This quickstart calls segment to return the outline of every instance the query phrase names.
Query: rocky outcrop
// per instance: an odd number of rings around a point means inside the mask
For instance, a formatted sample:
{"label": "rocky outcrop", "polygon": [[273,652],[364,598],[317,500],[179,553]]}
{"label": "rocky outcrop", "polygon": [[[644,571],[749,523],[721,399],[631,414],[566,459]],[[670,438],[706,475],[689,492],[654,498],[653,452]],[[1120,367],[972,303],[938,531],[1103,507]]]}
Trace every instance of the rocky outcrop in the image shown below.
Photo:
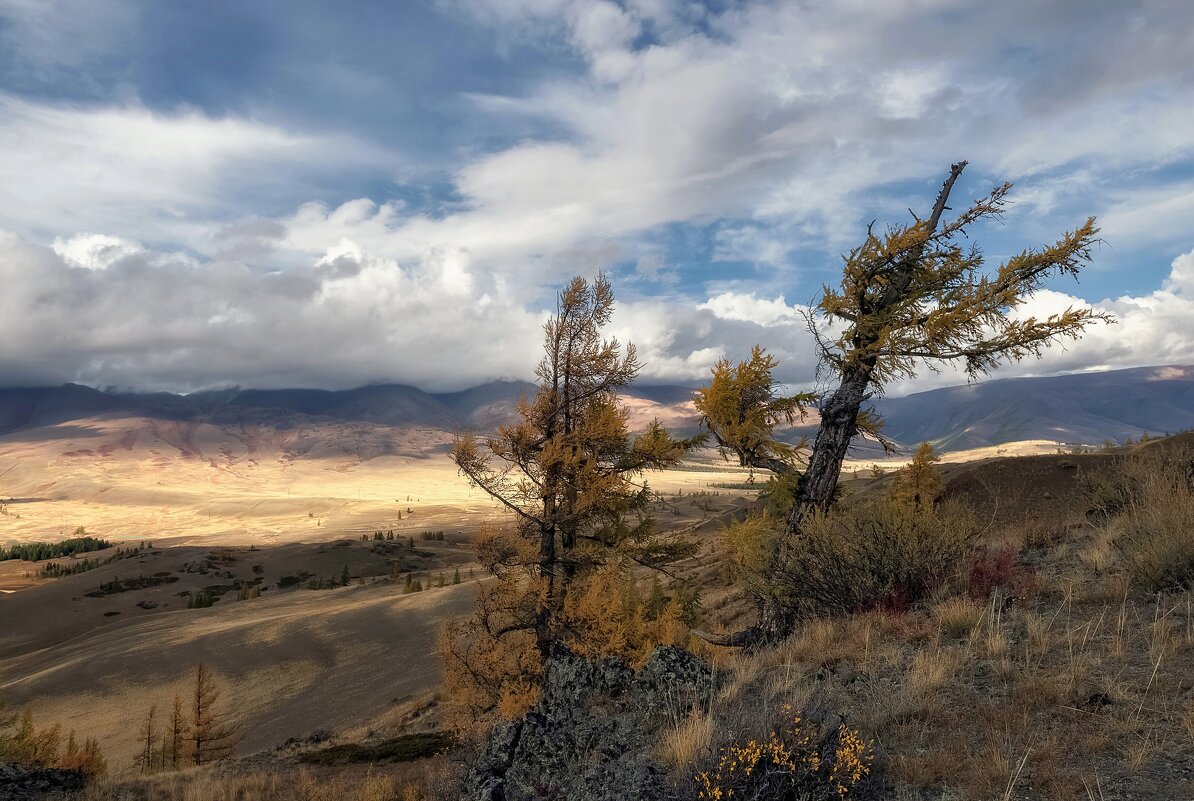
{"label": "rocky outcrop", "polygon": [[638,672],[619,659],[590,661],[565,652],[552,659],[546,667],[542,696],[532,709],[520,719],[497,726],[491,733],[484,752],[468,779],[468,797],[474,801],[517,801],[550,798],[572,801],[630,801],[662,798],[665,790],[663,779],[652,758],[652,749],[663,726],[697,705],[703,706],[712,693],[713,671],[685,650],[660,647]]}
{"label": "rocky outcrop", "polygon": [[45,768],[25,768],[5,763],[0,763],[0,801],[49,801],[53,799],[64,799],[84,788],[86,781],[83,775],[77,771]]}

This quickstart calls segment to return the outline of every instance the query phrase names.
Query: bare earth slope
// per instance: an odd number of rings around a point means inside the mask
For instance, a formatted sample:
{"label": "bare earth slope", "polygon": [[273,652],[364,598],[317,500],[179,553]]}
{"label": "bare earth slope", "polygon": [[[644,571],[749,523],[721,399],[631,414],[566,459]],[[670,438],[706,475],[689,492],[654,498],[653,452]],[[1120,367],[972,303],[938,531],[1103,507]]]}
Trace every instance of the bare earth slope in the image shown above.
{"label": "bare earth slope", "polygon": [[[344,541],[338,544],[284,546],[274,549],[152,548],[80,575],[49,581],[0,599],[0,685],[7,700],[33,709],[38,720],[100,736],[110,757],[122,764],[131,759],[139,720],[155,702],[164,711],[175,693],[185,695],[188,680],[198,661],[206,662],[223,678],[229,699],[244,724],[244,752],[273,747],[290,736],[303,737],[316,730],[383,724],[426,704],[439,682],[439,666],[431,651],[436,630],[446,617],[468,612],[475,594],[470,581],[403,595],[402,581],[358,576],[385,572],[391,560],[405,568],[436,567],[419,573],[430,586],[432,575],[444,573],[449,582],[455,565],[469,569],[465,547],[439,543],[377,548],[374,542]],[[187,610],[185,595],[209,586],[222,589],[257,578],[267,590],[260,597],[240,601],[231,589],[211,608]],[[309,573],[333,578],[347,565],[354,580],[346,587],[314,591],[301,584],[292,589],[277,589],[281,576]],[[97,596],[107,582],[157,576],[169,583]]]}

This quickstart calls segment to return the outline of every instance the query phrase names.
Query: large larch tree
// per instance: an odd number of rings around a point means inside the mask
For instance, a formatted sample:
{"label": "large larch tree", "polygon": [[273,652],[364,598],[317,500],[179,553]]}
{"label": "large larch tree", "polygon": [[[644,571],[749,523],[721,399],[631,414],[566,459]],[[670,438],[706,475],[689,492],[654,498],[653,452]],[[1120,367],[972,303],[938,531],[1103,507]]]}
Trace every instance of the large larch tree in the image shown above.
{"label": "large larch tree", "polygon": [[[750,359],[736,365],[724,360],[715,367],[711,383],[698,393],[697,404],[705,426],[721,448],[736,455],[743,465],[768,470],[792,485],[793,503],[772,548],[767,570],[777,590],[759,595],[757,624],[729,635],[701,635],[716,644],[748,646],[780,639],[793,631],[796,610],[783,602],[782,581],[791,550],[799,547],[802,522],[812,510],[827,511],[834,501],[842,464],[853,439],[861,433],[880,434],[880,422],[867,404],[893,379],[915,376],[919,368],[947,363],[961,364],[970,378],[982,376],[1002,363],[1040,355],[1049,344],[1078,337],[1088,325],[1111,317],[1091,308],[1073,308],[1041,318],[1016,313],[1052,277],[1077,275],[1090,258],[1099,233],[1093,216],[1049,246],[1020,251],[993,270],[987,270],[981,251],[968,237],[977,223],[1002,217],[1012,184],[1006,182],[953,218],[946,217],[950,195],[967,162],[954,163],[928,214],[877,233],[872,222],[862,243],[845,254],[840,285],[824,287],[808,324],[820,350],[820,366],[834,388],[822,397],[781,395],[772,377],[775,360],[757,347]],[[774,428],[815,402],[821,421],[811,448],[796,449],[775,440]]]}

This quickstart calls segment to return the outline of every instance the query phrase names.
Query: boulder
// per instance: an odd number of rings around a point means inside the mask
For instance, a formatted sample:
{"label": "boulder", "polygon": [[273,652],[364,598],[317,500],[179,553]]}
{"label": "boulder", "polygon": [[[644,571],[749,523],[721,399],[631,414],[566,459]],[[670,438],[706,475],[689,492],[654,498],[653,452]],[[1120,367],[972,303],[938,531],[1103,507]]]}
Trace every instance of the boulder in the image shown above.
{"label": "boulder", "polygon": [[621,659],[587,660],[565,651],[552,658],[546,666],[541,698],[522,718],[498,725],[490,734],[483,753],[468,778],[468,798],[478,801],[521,801],[525,799],[566,799],[570,801],[630,801],[662,798],[665,791],[663,776],[652,758],[652,748],[665,724],[708,702],[714,678],[711,669],[686,650],[660,646],[637,672]]}
{"label": "boulder", "polygon": [[46,768],[28,768],[6,763],[0,763],[0,801],[48,801],[52,799],[64,799],[84,789],[86,778],[77,771]]}

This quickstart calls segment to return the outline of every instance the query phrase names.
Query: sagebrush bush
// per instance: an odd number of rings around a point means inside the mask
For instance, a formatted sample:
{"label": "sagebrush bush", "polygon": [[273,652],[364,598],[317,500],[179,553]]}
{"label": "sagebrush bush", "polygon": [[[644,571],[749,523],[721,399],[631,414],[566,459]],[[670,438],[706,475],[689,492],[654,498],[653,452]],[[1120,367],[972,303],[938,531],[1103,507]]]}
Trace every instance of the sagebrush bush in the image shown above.
{"label": "sagebrush bush", "polygon": [[901,613],[949,581],[955,580],[965,568],[981,530],[972,514],[959,505],[948,503],[932,507],[909,505],[889,498],[868,503],[836,508],[827,514],[815,513],[807,517],[802,528],[800,543],[780,573],[771,577],[772,591],[779,593],[781,602],[806,614],[845,614],[872,609]]}
{"label": "sagebrush bush", "polygon": [[709,770],[696,773],[699,800],[706,801],[788,799],[811,801],[857,797],[855,792],[869,776],[873,759],[873,748],[843,722],[829,728],[807,718],[786,704],[781,710],[781,722],[763,739],[749,738],[722,748],[714,765]]}

